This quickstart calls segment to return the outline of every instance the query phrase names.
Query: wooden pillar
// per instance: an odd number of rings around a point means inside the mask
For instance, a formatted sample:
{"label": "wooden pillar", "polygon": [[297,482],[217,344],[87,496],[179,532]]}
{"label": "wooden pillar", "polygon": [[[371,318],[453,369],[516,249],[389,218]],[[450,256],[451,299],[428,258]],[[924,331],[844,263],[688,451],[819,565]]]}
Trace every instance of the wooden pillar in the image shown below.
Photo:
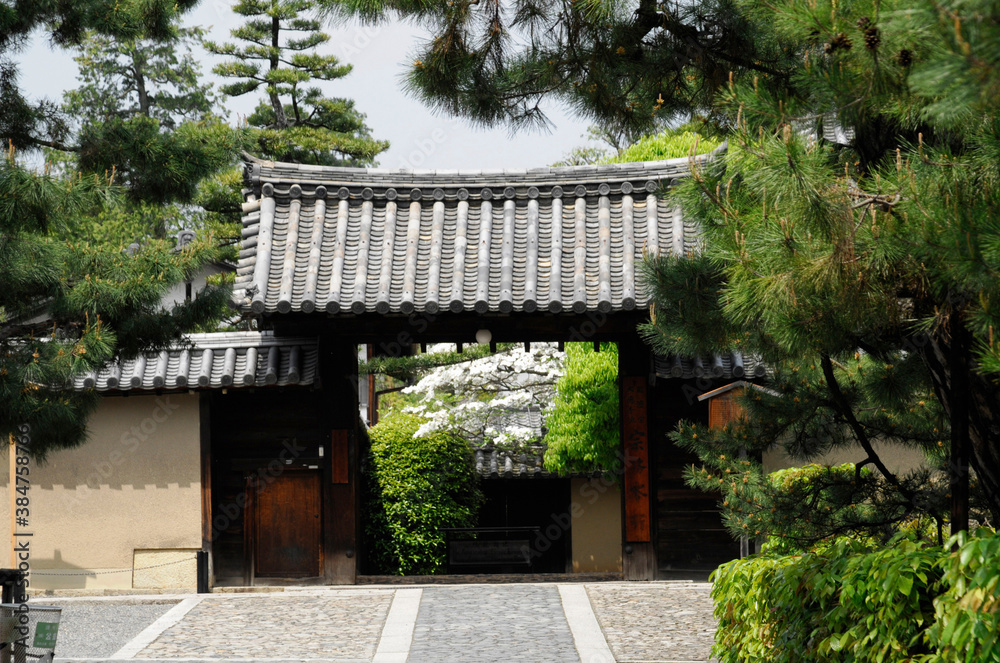
{"label": "wooden pillar", "polygon": [[213,520],[212,499],[212,472],[210,398],[203,392],[199,397],[200,435],[202,530],[202,551],[207,551],[208,569],[208,581],[209,587],[214,586]]}
{"label": "wooden pillar", "polygon": [[655,492],[653,481],[649,436],[649,355],[646,347],[637,337],[619,343],[619,370],[623,472],[623,575],[626,580],[655,580],[657,567],[653,525],[652,497]]}
{"label": "wooden pillar", "polygon": [[357,574],[357,507],[358,462],[357,443],[359,413],[357,361],[356,346],[336,337],[323,337],[320,344],[320,372],[324,403],[328,405],[328,417],[329,437],[323,475],[323,573],[325,581],[330,584],[355,584]]}

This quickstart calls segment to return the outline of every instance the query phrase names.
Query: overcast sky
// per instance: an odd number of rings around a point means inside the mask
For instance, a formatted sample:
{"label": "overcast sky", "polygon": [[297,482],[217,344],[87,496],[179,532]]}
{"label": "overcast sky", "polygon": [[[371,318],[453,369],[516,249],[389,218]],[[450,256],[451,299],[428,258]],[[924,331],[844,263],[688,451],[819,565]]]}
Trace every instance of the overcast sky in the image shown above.
{"label": "overcast sky", "polygon": [[[401,23],[372,27],[353,22],[327,27],[331,38],[326,50],[355,67],[351,74],[337,81],[322,84],[327,94],[354,99],[359,110],[364,113],[375,138],[389,140],[392,146],[379,157],[380,166],[394,168],[519,168],[549,165],[586,141],[583,137],[588,122],[568,115],[559,105],[545,109],[554,126],[550,132],[523,132],[511,136],[506,128],[486,130],[471,127],[463,121],[434,115],[418,101],[402,93],[400,80],[420,39],[427,37],[424,29]],[[35,98],[61,99],[63,91],[75,87],[77,70],[69,52],[53,50],[40,34],[20,56],[22,86]],[[239,23],[227,0],[204,0],[187,17],[185,23],[210,28],[210,37],[217,41],[229,40],[229,30]],[[238,99],[229,99],[226,105],[232,112],[246,114],[256,105],[257,96],[252,94]],[[212,80],[217,80],[209,70],[220,60],[206,53],[202,72]]]}

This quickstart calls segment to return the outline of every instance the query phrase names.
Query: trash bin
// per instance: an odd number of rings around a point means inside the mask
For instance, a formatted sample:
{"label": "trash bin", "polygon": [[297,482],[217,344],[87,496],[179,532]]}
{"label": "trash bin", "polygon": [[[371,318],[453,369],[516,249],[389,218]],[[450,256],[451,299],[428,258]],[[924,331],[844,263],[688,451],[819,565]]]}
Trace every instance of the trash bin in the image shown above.
{"label": "trash bin", "polygon": [[20,604],[2,603],[0,607],[0,663],[43,663],[53,660],[61,614],[61,607],[37,605],[28,603]]}

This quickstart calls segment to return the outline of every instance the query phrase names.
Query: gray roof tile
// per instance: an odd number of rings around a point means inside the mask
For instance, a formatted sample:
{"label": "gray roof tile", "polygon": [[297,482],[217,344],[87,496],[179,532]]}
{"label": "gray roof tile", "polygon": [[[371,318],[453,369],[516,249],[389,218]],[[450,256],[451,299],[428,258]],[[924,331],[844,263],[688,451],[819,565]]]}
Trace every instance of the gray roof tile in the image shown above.
{"label": "gray roof tile", "polygon": [[318,368],[318,344],[315,338],[278,338],[267,332],[231,332],[221,333],[189,334],[186,342],[161,351],[141,354],[134,359],[115,362],[97,371],[77,376],[72,384],[75,390],[120,391],[165,390],[195,388],[252,387],[296,385],[311,385],[316,381]]}
{"label": "gray roof tile", "polygon": [[752,379],[765,377],[768,372],[764,364],[754,357],[746,356],[739,352],[698,357],[682,357],[678,355],[663,357],[658,355],[654,357],[654,370],[657,377],[668,379],[674,378],[686,379],[699,378]]}
{"label": "gray roof tile", "polygon": [[636,279],[643,252],[690,252],[698,247],[697,229],[681,220],[677,209],[652,192],[689,173],[690,158],[663,161],[594,166],[485,171],[446,171],[332,168],[261,161],[247,162],[248,201],[261,200],[245,218],[240,266],[246,270],[238,279],[233,293],[239,308],[253,312],[396,313],[451,311],[455,312],[620,311],[646,307],[650,296]]}

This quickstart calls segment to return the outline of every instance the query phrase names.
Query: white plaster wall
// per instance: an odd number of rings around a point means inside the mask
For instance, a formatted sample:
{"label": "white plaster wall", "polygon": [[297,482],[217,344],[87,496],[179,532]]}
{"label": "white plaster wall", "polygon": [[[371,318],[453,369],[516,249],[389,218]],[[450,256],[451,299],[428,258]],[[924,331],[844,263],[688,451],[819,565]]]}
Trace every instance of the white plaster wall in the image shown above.
{"label": "white plaster wall", "polygon": [[[105,397],[88,425],[90,439],[78,448],[52,453],[44,464],[34,463],[31,470],[31,567],[33,588],[132,588],[135,559],[150,559],[136,554],[136,550],[179,550],[192,559],[201,545],[201,490],[199,401],[196,395],[176,394],[160,396]],[[161,583],[179,582],[181,587],[195,587],[189,563],[178,563],[176,579],[161,579],[172,571],[168,566],[157,572]],[[9,531],[9,469],[5,458],[2,473],[4,480],[2,501],[7,515],[0,526]]]}
{"label": "white plaster wall", "polygon": [[[904,473],[925,465],[925,460],[923,455],[920,451],[900,445],[875,441],[873,445],[880,458],[891,472],[898,473]],[[847,463],[859,463],[866,458],[865,452],[859,447],[852,449],[838,449],[806,462],[824,465],[837,465]],[[770,449],[763,454],[763,464],[765,472],[771,472],[807,464],[803,460],[791,458],[781,449]]]}
{"label": "white plaster wall", "polygon": [[[209,276],[214,276],[228,270],[218,265],[211,264],[204,267],[192,276],[192,297],[197,296],[197,293],[205,287]],[[173,285],[163,298],[162,305],[166,308],[170,308],[175,305],[186,302],[186,285],[183,281]]]}

